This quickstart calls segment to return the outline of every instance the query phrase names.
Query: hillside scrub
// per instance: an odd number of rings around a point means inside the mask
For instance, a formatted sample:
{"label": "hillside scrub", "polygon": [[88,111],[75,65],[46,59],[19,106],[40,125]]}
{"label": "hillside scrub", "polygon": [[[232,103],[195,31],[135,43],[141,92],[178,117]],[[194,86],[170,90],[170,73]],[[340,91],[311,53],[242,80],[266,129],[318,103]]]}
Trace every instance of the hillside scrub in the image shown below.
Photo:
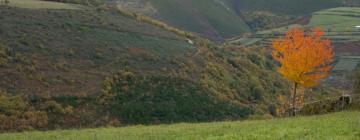
{"label": "hillside scrub", "polygon": [[355,94],[351,96],[351,100],[350,103],[345,102],[347,101],[340,100],[340,97],[321,100],[311,103],[304,105],[300,112],[298,112],[302,115],[316,115],[325,114],[342,111],[347,110],[359,110],[360,108],[360,98],[359,94]]}
{"label": "hillside scrub", "polygon": [[[7,106],[0,106],[1,123],[12,122],[16,123],[0,131],[49,130],[55,129],[88,128],[106,126],[122,126],[136,124],[151,124],[189,122],[201,122],[231,120],[239,120],[261,116],[269,118],[280,115],[275,110],[281,105],[276,98],[281,95],[288,95],[290,84],[274,72],[276,66],[267,48],[254,46],[249,48],[238,46],[223,46],[145,16],[105,7],[76,10],[25,9],[10,7],[0,6],[0,75],[3,79],[0,83],[0,89],[6,93],[0,98],[10,101],[5,104],[21,104],[21,108],[10,108],[9,112]],[[21,120],[26,126],[20,126],[13,120]],[[193,43],[189,43],[187,39],[193,39]]]}
{"label": "hillside scrub", "polygon": [[249,108],[243,105],[238,105],[234,103],[227,103],[216,98],[206,95],[198,84],[178,78],[161,76],[151,76],[143,77],[137,73],[132,73],[128,71],[121,71],[111,79],[107,79],[104,84],[111,87],[105,87],[105,92],[116,94],[109,97],[112,97],[107,100],[111,113],[118,117],[121,122],[133,124],[164,123],[169,123],[179,121],[189,122],[223,120],[224,118],[235,119],[243,119],[251,113]]}
{"label": "hillside scrub", "polygon": [[[3,19],[0,23],[0,61],[2,66],[1,75],[4,82],[0,83],[0,88],[9,94],[7,98],[19,95],[27,105],[22,111],[32,110],[46,113],[48,123],[39,127],[35,124],[29,122],[30,126],[23,129],[10,128],[2,131],[19,131],[31,129],[46,130],[64,128],[84,128],[102,126],[118,126],[136,124],[150,124],[184,122],[198,122],[220,120],[230,120],[245,119],[253,114],[270,114],[276,117],[276,97],[287,92],[287,83],[273,72],[274,65],[270,57],[262,47],[246,48],[238,46],[220,46],[205,39],[197,38],[193,44],[187,42],[188,38],[170,31],[145,22],[141,22],[132,16],[126,16],[110,9],[103,8],[80,10],[54,10],[46,9],[40,10],[9,7],[1,7],[0,17]],[[120,79],[124,70],[133,73],[134,86],[124,87],[120,83],[131,79]]]}
{"label": "hillside scrub", "polygon": [[[103,92],[99,98],[100,102],[106,106],[114,116],[115,115],[122,123],[168,123],[182,121],[188,122],[207,121],[230,119],[242,119],[246,118],[251,114],[271,114],[277,116],[276,112],[272,111],[270,108],[278,104],[273,104],[275,97],[278,93],[285,94],[287,84],[280,79],[276,80],[277,76],[268,74],[273,65],[251,50],[244,49],[239,53],[229,54],[228,49],[214,48],[208,48],[199,46],[199,52],[196,57],[203,57],[206,61],[195,64],[191,62],[180,62],[174,61],[174,63],[179,65],[179,69],[172,72],[167,75],[162,74],[144,75],[136,70],[128,68],[120,71],[109,77],[104,81],[103,88]],[[257,107],[256,109],[252,109],[249,104]],[[260,79],[254,77],[258,75]],[[270,82],[275,85],[269,85]],[[151,105],[151,109],[147,108]]]}
{"label": "hillside scrub", "polygon": [[[171,72],[164,71],[160,74],[143,75],[139,70],[132,67],[122,70],[106,78],[103,83],[102,92],[98,97],[86,95],[79,95],[50,97],[37,95],[27,97],[4,95],[5,99],[17,98],[25,105],[21,108],[12,109],[17,112],[21,112],[29,110],[39,114],[31,115],[45,122],[40,124],[30,122],[21,127],[12,125],[1,130],[2,131],[45,130],[63,128],[82,128],[102,126],[119,126],[131,124],[150,124],[184,122],[196,122],[245,119],[252,114],[271,114],[277,116],[276,112],[272,111],[270,107],[276,107],[276,104],[272,104],[277,93],[285,93],[286,83],[282,83],[278,80],[274,80],[275,87],[267,84],[275,77],[275,75],[268,77],[266,73],[268,70],[263,71],[260,67],[269,69],[273,68],[270,62],[266,62],[263,57],[250,50],[238,51],[245,53],[235,54],[228,54],[227,50],[220,49],[216,50],[203,48],[196,57],[204,57],[208,60],[204,67],[198,64],[193,64],[190,62],[183,62],[173,61],[179,68],[175,71]],[[3,123],[8,122],[12,118],[21,119],[20,116],[14,116],[5,112],[0,112],[3,116]],[[254,77],[247,77],[251,72],[253,76],[262,75],[261,81]],[[238,57],[233,60],[221,60],[233,55]],[[236,77],[236,79],[232,79],[232,74],[244,77]],[[242,60],[240,54],[244,55],[245,61]],[[258,106],[254,109],[247,105]],[[252,71],[246,70],[251,67]],[[265,91],[271,94],[264,94]],[[214,59],[214,63],[209,61]],[[250,78],[248,82],[245,78]],[[11,99],[9,103],[13,103]],[[232,69],[223,68],[228,67]]]}
{"label": "hillside scrub", "polygon": [[35,110],[34,108],[29,106],[29,103],[20,96],[7,96],[6,93],[2,92],[0,94],[0,132],[15,130],[19,131],[20,130],[25,130],[40,129],[46,127],[48,123],[48,118],[46,112],[42,111]]}

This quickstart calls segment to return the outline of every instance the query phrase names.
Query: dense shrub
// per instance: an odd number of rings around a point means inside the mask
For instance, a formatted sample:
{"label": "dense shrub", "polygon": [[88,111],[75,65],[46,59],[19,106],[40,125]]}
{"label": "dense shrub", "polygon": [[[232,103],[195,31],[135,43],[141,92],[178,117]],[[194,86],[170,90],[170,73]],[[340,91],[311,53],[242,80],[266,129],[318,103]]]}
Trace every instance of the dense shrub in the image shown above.
{"label": "dense shrub", "polygon": [[3,131],[15,131],[26,130],[39,129],[46,128],[48,124],[48,117],[46,112],[42,111],[35,110],[25,99],[19,96],[9,96],[2,92],[1,94],[0,92],[0,132]]}
{"label": "dense shrub", "polygon": [[320,101],[305,105],[301,110],[301,114],[304,115],[310,115],[323,114],[340,111],[347,110],[360,110],[360,103],[359,105],[360,100],[360,96],[355,95],[351,97],[352,99],[351,103],[347,104],[338,99],[334,99],[320,100]]}
{"label": "dense shrub", "polygon": [[111,112],[103,112],[112,116],[116,116],[123,124],[144,123],[165,123],[189,121],[203,121],[245,118],[254,113],[259,115],[266,114],[276,115],[276,95],[288,92],[287,83],[285,82],[272,71],[273,66],[265,66],[268,60],[267,56],[262,56],[265,51],[257,49],[244,49],[237,51],[230,51],[226,49],[209,46],[206,42],[197,42],[200,47],[195,57],[201,57],[205,61],[191,62],[174,60],[173,63],[179,67],[175,70],[166,70],[171,72],[153,73],[149,74],[129,68],[124,69],[113,75],[106,78],[103,85],[103,91],[99,98],[99,102]]}
{"label": "dense shrub", "polygon": [[118,117],[123,123],[167,123],[183,121],[189,122],[231,119],[239,119],[247,117],[251,112],[247,107],[222,101],[208,95],[202,87],[196,83],[177,78],[162,76],[144,76],[138,73],[135,74],[124,69],[112,77],[107,79],[104,84],[106,88],[105,88],[104,92],[108,98],[110,94],[112,98],[107,101],[112,114]]}
{"label": "dense shrub", "polygon": [[[78,128],[87,127],[104,126],[110,123],[113,126],[117,126],[116,119],[110,118],[104,118],[101,113],[96,110],[98,110],[94,103],[94,100],[76,98],[72,101],[67,100],[70,98],[56,97],[52,98],[38,97],[40,96],[27,98],[20,96],[14,96],[1,92],[0,95],[0,132],[18,131],[31,130],[44,130],[64,128]],[[77,103],[70,103],[74,101]],[[70,106],[72,105],[76,107]]]}
{"label": "dense shrub", "polygon": [[265,11],[252,11],[250,12],[243,12],[242,14],[246,23],[253,29],[256,30],[261,30],[268,29],[276,27],[279,27],[290,23],[293,19],[293,17],[285,15],[277,15],[273,13]]}

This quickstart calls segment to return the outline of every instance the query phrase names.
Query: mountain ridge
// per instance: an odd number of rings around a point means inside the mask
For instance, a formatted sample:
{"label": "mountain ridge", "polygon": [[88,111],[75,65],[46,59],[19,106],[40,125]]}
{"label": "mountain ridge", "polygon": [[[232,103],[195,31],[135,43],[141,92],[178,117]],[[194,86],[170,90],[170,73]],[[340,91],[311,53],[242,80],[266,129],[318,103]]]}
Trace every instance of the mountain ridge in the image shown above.
{"label": "mountain ridge", "polygon": [[[217,41],[223,41],[226,39],[239,35],[248,34],[260,29],[266,29],[270,27],[261,27],[264,25],[271,24],[271,27],[277,27],[267,20],[247,19],[252,16],[259,16],[259,18],[277,20],[277,24],[283,25],[290,24],[304,16],[306,17],[313,12],[324,9],[342,6],[355,6],[360,3],[355,1],[349,0],[296,0],[292,1],[284,0],[276,0],[269,3],[267,0],[260,0],[258,1],[248,0],[186,0],[180,1],[176,0],[172,1],[160,0],[117,0],[116,4],[119,8],[143,14],[155,18],[186,31],[197,33],[202,36]],[[254,23],[261,25],[262,26],[253,26]],[[268,14],[262,14],[258,12],[266,13]]]}

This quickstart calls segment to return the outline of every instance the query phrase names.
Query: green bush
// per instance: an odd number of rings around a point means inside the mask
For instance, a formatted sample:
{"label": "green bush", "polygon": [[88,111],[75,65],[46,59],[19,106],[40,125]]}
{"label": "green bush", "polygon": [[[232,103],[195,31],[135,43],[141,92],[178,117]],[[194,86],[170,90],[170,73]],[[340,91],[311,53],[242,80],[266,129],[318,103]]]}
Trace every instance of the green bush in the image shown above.
{"label": "green bush", "polygon": [[256,30],[261,30],[268,29],[276,27],[279,27],[283,25],[289,24],[294,19],[290,16],[282,15],[277,15],[273,13],[265,11],[253,11],[249,12],[243,12],[242,14],[246,23],[253,29]]}
{"label": "green bush", "polygon": [[1,93],[0,94],[0,132],[9,131],[19,131],[26,130],[39,129],[46,128],[48,124],[48,117],[46,112],[42,111],[35,110],[25,99],[19,96],[13,96],[5,95],[7,94],[3,92]]}
{"label": "green bush", "polygon": [[360,97],[358,96],[351,96],[352,100],[350,104],[343,104],[343,102],[339,99],[331,99],[323,100],[313,103],[305,105],[301,110],[301,114],[304,115],[308,115],[323,114],[340,111],[347,110],[360,110],[360,106],[359,101],[360,103]]}
{"label": "green bush", "polygon": [[219,100],[208,95],[202,87],[196,83],[177,78],[162,76],[145,76],[127,71],[122,71],[107,80],[104,85],[104,97],[111,97],[107,101],[112,114],[118,117],[122,123],[138,124],[139,123],[169,123],[182,121],[191,122],[201,121],[222,120],[227,118],[232,119],[239,119],[247,117],[251,113],[249,108],[240,105],[234,104]]}

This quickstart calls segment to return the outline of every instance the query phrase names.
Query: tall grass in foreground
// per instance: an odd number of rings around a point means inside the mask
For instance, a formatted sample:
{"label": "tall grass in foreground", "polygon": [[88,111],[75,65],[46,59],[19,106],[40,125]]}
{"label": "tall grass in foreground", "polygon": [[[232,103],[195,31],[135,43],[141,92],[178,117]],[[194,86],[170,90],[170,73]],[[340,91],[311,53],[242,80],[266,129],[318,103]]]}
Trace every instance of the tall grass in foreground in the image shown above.
{"label": "tall grass in foreground", "polygon": [[279,119],[235,122],[220,122],[208,123],[188,124],[186,123],[170,125],[146,126],[134,126],[119,128],[105,128],[78,130],[63,130],[43,132],[6,133],[0,135],[0,140],[237,140],[241,139],[252,140],[291,140],[295,139],[334,140],[356,140],[360,139],[360,112],[343,112],[331,114],[316,116]]}

